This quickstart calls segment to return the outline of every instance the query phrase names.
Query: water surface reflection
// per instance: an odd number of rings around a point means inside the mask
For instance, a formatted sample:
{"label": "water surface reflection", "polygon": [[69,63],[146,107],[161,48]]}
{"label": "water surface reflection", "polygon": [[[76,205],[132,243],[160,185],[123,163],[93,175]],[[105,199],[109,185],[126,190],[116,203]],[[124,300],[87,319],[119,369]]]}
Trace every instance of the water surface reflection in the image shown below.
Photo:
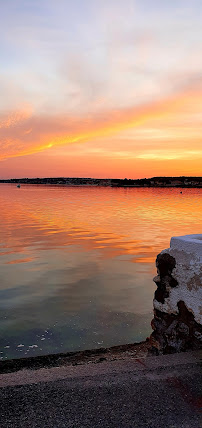
{"label": "water surface reflection", "polygon": [[143,340],[150,332],[150,325],[153,293],[155,286],[151,281],[155,271],[155,257],[161,249],[168,247],[170,236],[191,233],[198,233],[200,228],[201,198],[201,189],[184,189],[181,195],[179,189],[125,189],[90,187],[23,186],[19,189],[12,185],[0,185],[1,222],[0,227],[0,251],[1,259],[0,282],[1,336],[0,334],[1,357],[15,357],[107,346]]}

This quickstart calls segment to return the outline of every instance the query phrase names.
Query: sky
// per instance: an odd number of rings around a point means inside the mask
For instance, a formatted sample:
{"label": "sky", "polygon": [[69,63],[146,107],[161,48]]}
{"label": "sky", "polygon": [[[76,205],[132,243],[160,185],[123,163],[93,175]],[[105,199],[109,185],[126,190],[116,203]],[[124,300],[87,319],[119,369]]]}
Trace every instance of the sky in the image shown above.
{"label": "sky", "polygon": [[70,177],[125,178],[140,178],[157,176],[202,175],[202,0],[4,0],[0,0],[0,159],[0,178],[65,176]]}

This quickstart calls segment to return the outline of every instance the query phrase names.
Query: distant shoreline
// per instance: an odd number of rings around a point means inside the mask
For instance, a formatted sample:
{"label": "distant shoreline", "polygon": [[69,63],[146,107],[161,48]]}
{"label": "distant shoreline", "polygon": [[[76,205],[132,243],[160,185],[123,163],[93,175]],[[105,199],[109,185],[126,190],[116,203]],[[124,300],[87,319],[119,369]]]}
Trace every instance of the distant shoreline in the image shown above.
{"label": "distant shoreline", "polygon": [[[41,186],[58,187],[74,188],[81,187],[85,188],[90,187],[99,187],[124,188],[180,188],[184,189],[187,188],[202,188],[202,185],[188,185],[190,186],[184,185],[177,185],[179,186],[171,185],[170,186],[164,185],[135,185],[115,186],[95,185],[86,184],[86,185],[79,184],[75,185],[71,184],[57,184],[45,183],[47,184],[41,183],[20,183],[20,184],[37,186]],[[0,180],[0,184],[16,184],[14,183],[2,183]]]}
{"label": "distant shoreline", "polygon": [[151,188],[202,188],[202,177],[186,177],[158,177],[139,179],[106,179],[90,178],[68,177],[59,177],[37,178],[24,178],[2,179],[0,180],[0,184],[14,184],[19,185],[23,184],[40,185],[49,185],[71,187],[77,187],[75,186],[84,187],[90,186],[95,187],[105,187],[144,188],[142,187]]}

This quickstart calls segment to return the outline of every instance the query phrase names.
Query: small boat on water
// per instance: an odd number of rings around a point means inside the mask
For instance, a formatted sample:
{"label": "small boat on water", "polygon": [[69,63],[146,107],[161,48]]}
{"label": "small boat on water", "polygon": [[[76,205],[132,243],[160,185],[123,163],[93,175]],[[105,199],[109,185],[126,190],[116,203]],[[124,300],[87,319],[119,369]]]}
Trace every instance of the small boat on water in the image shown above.
{"label": "small boat on water", "polygon": [[20,188],[22,186],[19,184],[15,187]]}

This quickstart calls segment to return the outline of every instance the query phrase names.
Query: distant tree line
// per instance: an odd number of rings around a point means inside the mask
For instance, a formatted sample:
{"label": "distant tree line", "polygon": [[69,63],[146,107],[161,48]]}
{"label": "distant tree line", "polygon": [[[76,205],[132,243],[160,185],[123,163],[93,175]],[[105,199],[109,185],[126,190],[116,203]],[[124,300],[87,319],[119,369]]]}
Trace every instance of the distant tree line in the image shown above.
{"label": "distant tree line", "polygon": [[0,183],[33,184],[53,185],[78,186],[86,185],[93,186],[100,186],[123,187],[202,187],[202,177],[183,176],[179,177],[157,177],[138,179],[103,179],[95,178],[63,177],[57,177],[35,178],[22,178],[4,179],[0,180]]}

